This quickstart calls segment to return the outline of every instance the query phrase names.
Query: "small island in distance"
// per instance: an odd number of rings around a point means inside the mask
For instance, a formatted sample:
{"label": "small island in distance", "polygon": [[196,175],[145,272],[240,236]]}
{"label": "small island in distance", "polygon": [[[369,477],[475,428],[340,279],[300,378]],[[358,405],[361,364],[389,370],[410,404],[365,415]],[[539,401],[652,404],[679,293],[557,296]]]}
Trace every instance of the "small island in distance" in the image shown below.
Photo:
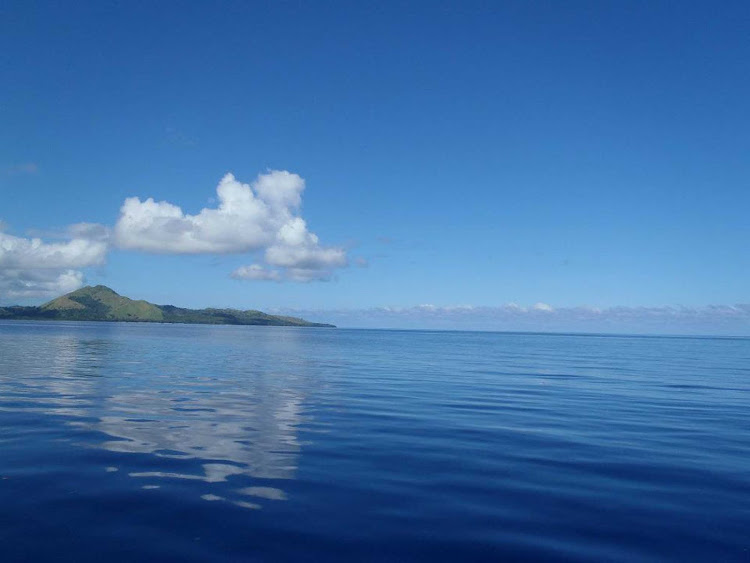
{"label": "small island in distance", "polygon": [[204,324],[285,326],[335,328],[332,324],[313,323],[299,318],[271,315],[255,310],[219,309],[214,308],[200,309],[190,309],[167,305],[156,305],[143,300],[134,300],[121,296],[111,289],[102,285],[85,287],[62,296],[40,306],[16,306],[0,307],[0,319],[25,320],[59,320],[82,321],[181,323]]}

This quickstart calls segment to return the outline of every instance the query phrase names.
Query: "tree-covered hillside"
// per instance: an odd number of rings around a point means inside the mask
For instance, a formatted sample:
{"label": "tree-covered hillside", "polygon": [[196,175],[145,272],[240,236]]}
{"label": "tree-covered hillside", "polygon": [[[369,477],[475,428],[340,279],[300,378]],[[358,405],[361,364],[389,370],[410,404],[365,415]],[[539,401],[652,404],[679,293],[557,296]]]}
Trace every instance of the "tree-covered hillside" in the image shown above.
{"label": "tree-covered hillside", "polygon": [[99,285],[85,287],[57,298],[38,307],[26,307],[16,306],[0,308],[0,319],[51,320],[112,321],[214,324],[289,326],[314,327],[332,327],[333,325],[309,322],[295,317],[275,316],[254,310],[216,309],[211,308],[198,310],[181,308],[170,305],[159,306],[142,300],[134,300],[121,296],[106,286]]}

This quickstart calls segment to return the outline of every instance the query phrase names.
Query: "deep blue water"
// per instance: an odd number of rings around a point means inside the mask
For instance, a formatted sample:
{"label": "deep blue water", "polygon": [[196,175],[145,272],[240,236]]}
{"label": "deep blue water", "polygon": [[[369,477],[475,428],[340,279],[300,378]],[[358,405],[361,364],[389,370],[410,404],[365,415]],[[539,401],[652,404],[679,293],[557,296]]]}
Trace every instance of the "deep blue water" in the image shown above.
{"label": "deep blue water", "polygon": [[750,339],[672,338],[91,323],[0,322],[0,561],[298,561],[413,560],[750,561]]}

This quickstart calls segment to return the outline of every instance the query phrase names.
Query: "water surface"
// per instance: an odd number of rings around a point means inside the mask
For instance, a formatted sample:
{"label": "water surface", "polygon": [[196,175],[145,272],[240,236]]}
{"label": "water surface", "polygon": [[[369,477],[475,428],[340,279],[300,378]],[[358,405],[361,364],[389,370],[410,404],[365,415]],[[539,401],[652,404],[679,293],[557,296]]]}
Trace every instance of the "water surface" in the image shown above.
{"label": "water surface", "polygon": [[750,340],[361,330],[101,323],[0,322],[0,560],[109,561],[298,561],[411,560],[750,561]]}

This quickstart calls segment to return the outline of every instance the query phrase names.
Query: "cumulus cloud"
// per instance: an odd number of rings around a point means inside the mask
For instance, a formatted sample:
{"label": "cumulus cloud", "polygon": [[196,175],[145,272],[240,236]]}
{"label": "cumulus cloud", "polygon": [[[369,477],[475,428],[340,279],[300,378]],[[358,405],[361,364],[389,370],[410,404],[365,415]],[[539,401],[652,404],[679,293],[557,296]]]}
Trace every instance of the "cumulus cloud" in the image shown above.
{"label": "cumulus cloud", "polygon": [[241,183],[231,174],[225,175],[217,185],[217,204],[194,215],[186,214],[179,206],[169,202],[133,197],[124,200],[115,228],[95,223],[77,223],[61,231],[36,231],[26,238],[8,234],[4,223],[0,220],[0,298],[49,296],[73,290],[83,285],[84,277],[80,269],[103,263],[112,244],[124,249],[160,254],[255,254],[254,259],[262,262],[239,267],[230,275],[239,280],[308,282],[332,279],[337,269],[348,265],[347,255],[343,248],[322,245],[317,235],[310,231],[300,212],[305,182],[300,176],[286,171],[272,171],[260,175],[250,184]]}
{"label": "cumulus cloud", "polygon": [[265,257],[268,263],[276,266],[314,270],[328,270],[346,265],[346,254],[342,248],[321,247],[317,235],[309,232],[303,219],[296,217],[284,224],[279,230],[276,237],[276,242],[266,250]]}
{"label": "cumulus cloud", "polygon": [[83,274],[76,269],[104,263],[108,248],[106,237],[106,228],[99,225],[87,224],[74,225],[69,229],[70,239],[58,242],[45,242],[40,238],[27,238],[15,236],[4,232],[0,223],[0,297],[43,297],[71,291],[83,285]]}
{"label": "cumulus cloud", "polygon": [[74,238],[68,241],[53,243],[45,243],[39,238],[22,238],[0,232],[0,269],[55,269],[78,268],[103,263],[107,250],[107,242],[100,240],[94,240],[83,238]]}
{"label": "cumulus cloud", "polygon": [[74,291],[83,285],[85,279],[81,271],[67,270],[61,272],[57,270],[12,270],[0,270],[0,297],[11,298],[39,298],[52,297]]}
{"label": "cumulus cloud", "polygon": [[342,248],[321,246],[318,236],[309,231],[305,220],[299,215],[305,183],[301,177],[291,172],[274,170],[258,176],[252,184],[241,183],[231,174],[224,175],[216,188],[218,204],[215,208],[205,208],[195,215],[185,214],[179,206],[164,201],[158,202],[150,198],[143,201],[136,197],[125,199],[114,232],[115,242],[120,248],[156,253],[185,254],[221,254],[263,252],[263,258],[269,269],[259,265],[244,266],[234,271],[231,276],[240,279],[263,280],[282,278],[297,281],[307,281],[330,278],[335,270],[347,264],[346,252]]}

